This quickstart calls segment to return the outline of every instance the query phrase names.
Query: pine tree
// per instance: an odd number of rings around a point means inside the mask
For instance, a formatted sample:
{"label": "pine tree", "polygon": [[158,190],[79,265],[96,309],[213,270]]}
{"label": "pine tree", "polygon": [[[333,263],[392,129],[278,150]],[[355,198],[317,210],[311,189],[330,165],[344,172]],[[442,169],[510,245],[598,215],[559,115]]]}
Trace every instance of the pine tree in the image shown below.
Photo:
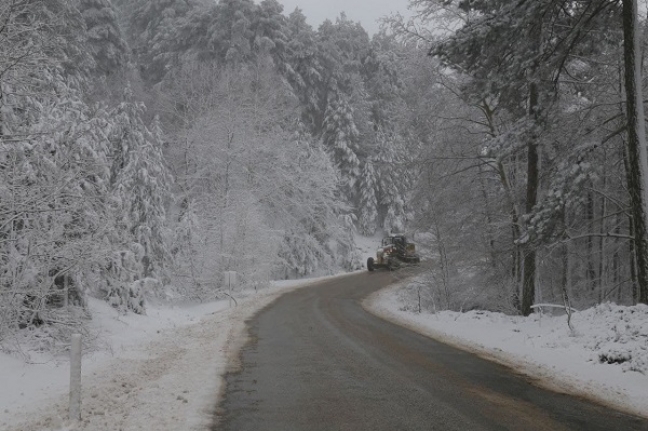
{"label": "pine tree", "polygon": [[169,257],[167,246],[166,217],[165,204],[170,197],[171,179],[162,155],[162,134],[158,119],[154,121],[152,133],[143,122],[144,105],[133,100],[130,89],[126,88],[124,100],[111,114],[113,121],[108,135],[113,147],[112,152],[111,183],[113,212],[117,217],[109,241],[116,249],[108,266],[113,279],[107,295],[120,305],[141,313],[143,304],[135,304],[128,302],[135,282],[147,278],[154,278],[161,282],[166,276],[165,270]]}
{"label": "pine tree", "polygon": [[360,178],[361,172],[361,163],[358,155],[360,136],[359,132],[356,126],[352,107],[344,100],[332,100],[329,104],[325,113],[324,118],[322,139],[325,146],[330,151],[342,175],[342,187],[348,197],[352,199],[356,197],[356,188]]}
{"label": "pine tree", "polygon": [[378,220],[378,202],[376,196],[376,175],[373,164],[371,159],[364,162],[359,190],[360,190],[359,209],[359,217],[358,219],[360,231],[365,235],[371,235],[375,233]]}
{"label": "pine tree", "polygon": [[79,10],[84,20],[86,30],[85,34],[87,41],[87,45],[94,59],[96,75],[107,77],[118,73],[124,68],[128,61],[128,47],[124,40],[119,26],[117,14],[109,0],[79,0]]}
{"label": "pine tree", "polygon": [[373,137],[366,145],[367,149],[365,153],[372,154],[376,165],[376,194],[378,201],[378,223],[387,231],[404,232],[407,225],[405,211],[411,188],[412,155],[419,149],[415,147],[409,149],[405,143],[416,140],[407,137],[412,133],[407,124],[405,93],[405,88],[402,76],[406,74],[402,51],[396,44],[394,38],[383,34],[373,38],[370,52],[363,64],[362,72],[367,94],[367,101],[368,123],[372,125],[371,129],[364,133]]}
{"label": "pine tree", "polygon": [[295,95],[299,98],[301,106],[301,120],[312,132],[320,129],[323,114],[322,107],[327,98],[320,93],[323,78],[321,66],[318,59],[315,39],[316,35],[312,28],[307,23],[305,17],[300,9],[296,9],[289,16],[287,22],[287,41],[285,59],[276,63],[280,72],[291,86]]}
{"label": "pine tree", "polygon": [[125,23],[127,39],[137,65],[145,82],[152,84],[158,83],[178,61],[181,53],[187,49],[187,40],[182,34],[182,28],[186,25],[189,14],[201,11],[209,3],[202,0],[163,0],[159,1],[137,0],[129,1],[117,0],[116,3]]}
{"label": "pine tree", "polygon": [[276,0],[263,0],[259,5],[256,11],[252,24],[253,34],[253,46],[255,51],[262,53],[267,52],[271,54],[276,63],[283,63],[288,39],[286,32],[286,17],[282,14],[283,10],[283,6]]}
{"label": "pine tree", "polygon": [[381,218],[381,224],[385,231],[404,232],[407,226],[406,205],[408,193],[411,188],[410,173],[411,168],[403,155],[405,151],[398,140],[398,138],[379,131],[377,134],[376,159],[379,168],[377,169],[378,207]]}

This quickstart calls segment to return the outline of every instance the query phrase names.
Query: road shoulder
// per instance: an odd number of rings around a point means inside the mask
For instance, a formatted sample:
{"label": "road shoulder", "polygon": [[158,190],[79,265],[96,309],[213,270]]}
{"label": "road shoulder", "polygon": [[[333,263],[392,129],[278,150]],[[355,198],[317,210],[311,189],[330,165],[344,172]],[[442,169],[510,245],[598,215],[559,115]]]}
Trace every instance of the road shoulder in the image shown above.
{"label": "road shoulder", "polygon": [[[648,376],[634,372],[625,373],[616,368],[598,368],[599,374],[593,378],[584,357],[561,357],[557,350],[549,351],[538,346],[526,345],[522,346],[514,341],[507,342],[507,338],[511,339],[510,334],[503,333],[486,339],[480,339],[475,329],[475,336],[470,336],[470,329],[459,328],[435,318],[432,314],[403,311],[399,305],[398,292],[407,286],[407,281],[403,281],[376,292],[366,298],[362,304],[365,310],[379,317],[436,340],[475,354],[485,359],[504,365],[525,376],[536,385],[557,392],[578,396],[637,416],[648,417]],[[606,371],[602,376],[600,370]]]}

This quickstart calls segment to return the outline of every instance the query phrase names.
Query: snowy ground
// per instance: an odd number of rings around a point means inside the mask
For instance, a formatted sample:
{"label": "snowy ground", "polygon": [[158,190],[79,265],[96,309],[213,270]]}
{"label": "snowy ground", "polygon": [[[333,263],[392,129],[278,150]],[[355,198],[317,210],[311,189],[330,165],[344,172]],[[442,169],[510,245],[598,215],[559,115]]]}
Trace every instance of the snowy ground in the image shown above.
{"label": "snowy ground", "polygon": [[230,308],[227,300],[207,304],[179,307],[148,306],[146,317],[132,314],[123,316],[101,301],[91,301],[94,330],[102,332],[103,348],[97,351],[84,353],[82,369],[82,422],[67,421],[69,374],[69,363],[66,357],[54,358],[31,354],[31,363],[0,353],[0,429],[4,431],[137,430],[206,430],[212,420],[221,383],[220,376],[224,374],[244,339],[245,320],[284,293],[310,283],[302,282],[278,283],[238,302],[238,306]]}
{"label": "snowy ground", "polygon": [[434,314],[403,311],[403,298],[408,287],[405,283],[379,292],[366,300],[364,306],[376,314],[429,336],[504,364],[531,377],[539,384],[554,390],[580,395],[637,415],[648,417],[648,306],[624,307],[608,304],[574,313],[571,320],[573,331],[568,328],[566,316],[533,315],[529,317],[513,316],[483,311],[472,311],[464,313],[445,311]]}

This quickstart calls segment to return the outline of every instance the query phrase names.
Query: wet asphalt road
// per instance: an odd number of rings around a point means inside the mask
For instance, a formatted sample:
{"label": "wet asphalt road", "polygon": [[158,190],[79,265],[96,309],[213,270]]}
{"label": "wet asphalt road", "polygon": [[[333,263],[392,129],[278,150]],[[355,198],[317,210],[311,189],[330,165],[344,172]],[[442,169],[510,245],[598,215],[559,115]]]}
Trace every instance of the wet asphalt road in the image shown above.
{"label": "wet asphalt road", "polygon": [[392,282],[395,273],[378,271],[343,277],[287,294],[249,321],[250,341],[242,350],[240,371],[227,375],[226,389],[214,430],[243,431],[308,431],[511,430],[572,430],[603,431],[648,430],[648,421],[618,412],[584,400],[538,388],[521,376],[504,367],[443,344],[376,317],[361,308],[361,299]]}

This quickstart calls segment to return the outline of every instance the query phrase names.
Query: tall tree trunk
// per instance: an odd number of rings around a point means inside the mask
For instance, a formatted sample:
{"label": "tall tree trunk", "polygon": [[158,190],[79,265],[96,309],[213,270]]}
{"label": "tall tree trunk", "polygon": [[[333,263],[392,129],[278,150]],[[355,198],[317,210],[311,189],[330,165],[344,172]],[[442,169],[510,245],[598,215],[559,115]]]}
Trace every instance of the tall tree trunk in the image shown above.
{"label": "tall tree trunk", "polygon": [[[534,244],[527,244],[524,254],[523,265],[523,283],[521,307],[521,313],[526,316],[530,314],[535,295],[536,285],[536,250]],[[539,183],[539,160],[538,145],[536,137],[532,136],[527,146],[527,176],[526,199],[526,205],[525,209],[527,214],[530,214],[537,202]],[[539,116],[539,92],[537,83],[531,82],[529,85],[529,115],[536,122]]]}
{"label": "tall tree trunk", "polygon": [[[594,238],[592,235],[588,235],[586,241],[586,248],[587,252],[585,257],[587,261],[585,275],[587,288],[593,293],[595,291],[596,283],[596,272],[594,266]],[[594,196],[592,191],[588,191],[587,195],[586,214],[588,223],[587,224],[587,232],[593,234],[595,231],[595,226],[594,222],[595,216],[595,211]],[[589,183],[590,187],[593,187],[593,184]]]}
{"label": "tall tree trunk", "polygon": [[490,199],[489,199],[485,177],[482,166],[479,164],[479,169],[480,189],[484,202],[483,202],[486,227],[485,231],[486,241],[488,248],[492,268],[497,268],[497,257],[495,247],[495,240],[492,232],[493,220],[490,209]]}
{"label": "tall tree trunk", "polygon": [[[637,255],[635,245],[635,241],[628,241],[629,248],[630,260],[631,291],[633,304],[636,304],[638,301],[638,296],[639,288],[638,290],[637,261]],[[629,217],[629,234],[633,237],[635,233],[634,224],[632,217]]]}
{"label": "tall tree trunk", "polygon": [[563,256],[564,260],[563,264],[561,280],[563,301],[568,317],[568,324],[571,330],[571,304],[570,300],[571,284],[571,279],[570,260],[569,241],[563,241]]}
{"label": "tall tree trunk", "polygon": [[438,222],[438,218],[435,216],[434,222],[434,226],[439,256],[440,267],[445,299],[445,310],[450,310],[449,278],[448,261],[447,256],[447,252],[444,239],[442,237],[441,230]]}
{"label": "tall tree trunk", "polygon": [[[498,176],[503,187],[510,207],[511,230],[512,234],[511,249],[511,276],[515,284],[518,285],[521,272],[519,247],[515,242],[521,238],[520,218],[521,220],[520,211],[516,204],[513,190],[503,163],[498,160],[496,167]],[[517,160],[513,160],[513,165],[512,174],[515,175],[516,165]]]}
{"label": "tall tree trunk", "polygon": [[[614,250],[612,258],[612,282],[614,286],[619,286],[617,289],[617,303],[621,305],[622,297],[622,287],[621,264],[622,266],[620,252],[621,244],[617,236],[614,240]],[[615,224],[614,234],[618,236],[621,234],[621,215],[617,213]]]}
{"label": "tall tree trunk", "polygon": [[647,193],[648,169],[648,154],[646,142],[641,80],[641,68],[639,30],[637,19],[637,7],[636,0],[623,0],[624,64],[624,68],[627,116],[628,124],[628,148],[629,180],[628,187],[631,200],[634,232],[634,240],[636,257],[638,290],[637,301],[648,304],[648,241],[646,229],[648,225]]}
{"label": "tall tree trunk", "polygon": [[[605,254],[607,243],[606,239],[607,227],[607,200],[604,195],[601,200],[601,214],[600,229],[599,231],[601,235],[599,238],[598,266],[598,303],[602,303],[605,298],[605,285],[608,279],[605,262],[606,258],[606,254]],[[602,189],[605,190],[607,183],[607,174],[605,166],[603,168],[603,180]]]}
{"label": "tall tree trunk", "polygon": [[[637,264],[635,246],[635,241],[631,239],[628,243],[628,249],[630,260],[630,269],[629,269],[631,280],[631,295],[633,303],[636,304],[638,298],[637,275]],[[622,155],[625,172],[626,184],[631,184],[630,164],[628,154],[628,146],[624,140],[623,142],[624,146],[622,147],[623,151]],[[635,238],[634,222],[632,214],[628,214],[628,235],[633,238]]]}

